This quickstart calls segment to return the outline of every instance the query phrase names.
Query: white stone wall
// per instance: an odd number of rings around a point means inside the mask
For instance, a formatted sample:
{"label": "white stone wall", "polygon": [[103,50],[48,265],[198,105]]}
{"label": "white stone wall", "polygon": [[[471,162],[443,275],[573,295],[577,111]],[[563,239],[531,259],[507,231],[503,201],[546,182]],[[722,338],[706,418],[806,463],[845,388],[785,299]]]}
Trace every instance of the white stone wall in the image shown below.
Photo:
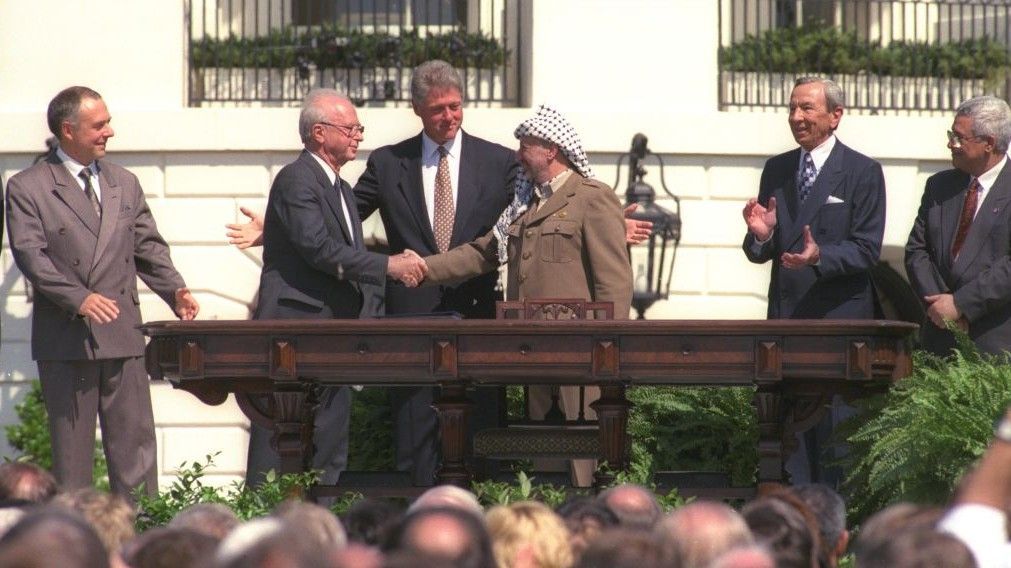
{"label": "white stone wall", "polygon": [[[765,158],[793,147],[784,113],[723,113],[716,111],[716,3],[711,0],[533,0],[525,32],[527,109],[466,109],[465,127],[469,132],[513,147],[512,129],[540,102],[549,101],[564,109],[581,134],[599,179],[612,184],[617,156],[627,150],[633,134],[643,131],[668,165],[665,174],[669,188],[681,197],[684,227],[670,300],[652,307],[649,318],[710,319],[764,318],[769,267],[749,264],[739,249],[744,232],[740,211],[747,198],[755,194]],[[29,164],[47,136],[43,114],[48,101],[60,88],[77,83],[89,84],[104,94],[118,135],[109,143],[110,159],[130,168],[140,178],[162,233],[172,245],[173,260],[202,304],[201,319],[245,319],[259,275],[258,253],[240,252],[225,243],[223,224],[240,219],[239,205],[262,210],[272,177],[298,153],[297,110],[281,108],[197,109],[185,108],[182,1],[95,0],[71,5],[60,0],[34,0],[30,2],[0,2],[0,22],[21,22],[0,33],[0,174],[6,179]],[[885,257],[897,265],[927,175],[947,166],[944,132],[951,118],[845,116],[838,135],[844,142],[883,162],[888,186],[888,218]],[[177,465],[219,452],[210,482],[224,484],[240,478],[244,468],[248,424],[232,402],[209,408],[190,396],[158,383],[153,389],[163,484]],[[0,425],[15,422],[13,407],[36,372],[28,347],[30,309],[23,284],[5,243],[0,255]],[[368,129],[357,160],[345,166],[342,176],[353,182],[360,174],[370,150],[417,133],[420,123],[409,109],[365,108],[358,115]],[[102,32],[86,43],[69,33],[86,14],[101,22]],[[171,318],[168,308],[150,293],[144,293],[141,307],[147,321]],[[660,191],[659,169],[649,162],[646,181]],[[0,434],[0,456],[11,454]],[[379,231],[374,218],[366,231]]]}

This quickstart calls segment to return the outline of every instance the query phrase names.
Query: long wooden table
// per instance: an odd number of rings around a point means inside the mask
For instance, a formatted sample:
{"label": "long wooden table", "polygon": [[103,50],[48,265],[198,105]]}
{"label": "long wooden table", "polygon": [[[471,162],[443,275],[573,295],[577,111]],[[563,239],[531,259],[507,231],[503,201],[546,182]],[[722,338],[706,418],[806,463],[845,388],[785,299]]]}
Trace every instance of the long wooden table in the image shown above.
{"label": "long wooden table", "polygon": [[[252,404],[247,396],[237,397],[248,418],[273,429],[283,472],[303,472],[312,454],[311,434],[316,385],[439,385],[441,393],[435,404],[440,421],[442,454],[439,482],[466,485],[472,476],[466,465],[466,427],[472,406],[466,395],[467,385],[591,384],[601,386],[602,396],[594,405],[599,418],[601,458],[617,469],[628,466],[629,445],[626,428],[630,404],[625,397],[625,387],[639,385],[756,386],[754,403],[759,429],[759,483],[784,481],[783,463],[796,433],[808,429],[824,414],[829,399],[836,394],[852,397],[880,390],[911,372],[910,338],[917,326],[906,322],[867,320],[627,321],[556,321],[393,319],[385,320],[163,321],[144,324],[141,329],[151,338],[146,354],[148,372],[154,379],[165,379],[209,404],[222,404],[230,393],[265,393],[267,405]],[[606,473],[598,473],[597,484],[610,481]]]}

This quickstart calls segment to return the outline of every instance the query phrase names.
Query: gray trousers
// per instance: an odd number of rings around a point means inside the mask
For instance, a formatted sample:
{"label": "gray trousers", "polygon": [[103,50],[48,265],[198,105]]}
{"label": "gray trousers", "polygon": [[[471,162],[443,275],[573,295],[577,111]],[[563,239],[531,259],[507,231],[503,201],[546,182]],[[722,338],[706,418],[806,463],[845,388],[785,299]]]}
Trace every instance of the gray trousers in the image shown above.
{"label": "gray trousers", "polygon": [[64,491],[92,486],[96,424],[96,418],[101,427],[104,450],[107,459],[111,491],[133,501],[131,492],[142,485],[149,496],[157,493],[157,464],[155,432],[149,382],[142,356],[118,359],[37,362],[52,443],[54,476]]}

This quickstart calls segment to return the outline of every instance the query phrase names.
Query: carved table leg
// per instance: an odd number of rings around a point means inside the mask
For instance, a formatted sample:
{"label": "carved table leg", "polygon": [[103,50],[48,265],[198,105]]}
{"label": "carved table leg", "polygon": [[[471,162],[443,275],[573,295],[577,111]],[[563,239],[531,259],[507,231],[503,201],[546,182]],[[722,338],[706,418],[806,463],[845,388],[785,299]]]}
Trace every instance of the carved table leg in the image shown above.
{"label": "carved table leg", "polygon": [[[601,397],[589,405],[596,411],[598,417],[601,454],[601,459],[607,462],[609,470],[625,470],[628,466],[629,449],[627,431],[628,414],[631,404],[625,397],[625,386],[618,384],[601,385]],[[611,473],[598,470],[594,475],[594,486],[599,490],[614,482],[614,477]]]}
{"label": "carved table leg", "polygon": [[760,384],[754,396],[753,403],[757,413],[757,420],[759,433],[758,450],[759,463],[758,482],[759,495],[765,485],[783,483],[786,478],[784,470],[783,423],[785,416],[783,409],[783,398],[778,385],[764,385]]}
{"label": "carved table leg", "polygon": [[436,474],[439,484],[450,484],[468,488],[473,476],[465,462],[466,455],[467,427],[473,404],[466,396],[466,385],[459,383],[444,384],[441,389],[441,394],[433,405],[437,411],[440,427],[442,451],[442,462]]}
{"label": "carved table leg", "polygon": [[312,435],[314,416],[315,397],[303,391],[272,392],[274,411],[274,432],[271,442],[280,457],[280,473],[299,473],[307,471],[314,452],[312,441]]}

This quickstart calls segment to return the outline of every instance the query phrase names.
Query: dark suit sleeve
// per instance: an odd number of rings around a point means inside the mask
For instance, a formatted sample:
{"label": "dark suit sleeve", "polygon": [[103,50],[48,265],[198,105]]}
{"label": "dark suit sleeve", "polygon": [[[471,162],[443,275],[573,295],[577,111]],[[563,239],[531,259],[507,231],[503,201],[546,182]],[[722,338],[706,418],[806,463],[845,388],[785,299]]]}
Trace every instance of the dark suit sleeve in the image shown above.
{"label": "dark suit sleeve", "polygon": [[916,217],[905,247],[905,255],[904,262],[908,278],[915,293],[921,300],[924,296],[950,292],[938,269],[935,256],[936,244],[931,242],[930,227],[928,227],[928,217],[933,205],[932,181],[928,179]]}
{"label": "dark suit sleeve", "polygon": [[371,284],[383,284],[386,274],[387,256],[362,250],[357,250],[329,232],[323,216],[324,209],[329,207],[314,188],[316,181],[306,174],[299,175],[292,170],[278,175],[269,203],[278,217],[286,237],[306,262],[316,269],[346,279]]}
{"label": "dark suit sleeve", "polygon": [[1006,255],[995,259],[987,268],[976,275],[973,279],[957,288],[954,292],[954,303],[963,316],[967,318],[970,323],[1004,308],[1011,300],[1011,257]]}
{"label": "dark suit sleeve", "polygon": [[854,181],[856,189],[853,193],[849,232],[848,237],[841,242],[830,244],[820,245],[820,263],[815,267],[820,278],[829,278],[868,271],[876,265],[880,257],[885,221],[885,184],[880,164],[872,161],[868,165],[852,175],[858,176]]}
{"label": "dark suit sleeve", "polygon": [[[765,243],[759,243],[753,233],[747,232],[742,248],[746,256],[752,263],[761,264],[771,260],[776,254],[775,243],[775,228],[773,233]],[[762,173],[758,198],[760,204],[767,207],[773,191],[772,172],[773,168],[771,161],[767,161]]]}
{"label": "dark suit sleeve", "polygon": [[[175,308],[175,291],[186,286],[185,282],[172,263],[168,244],[160,234],[138,181],[134,178],[131,183],[138,195],[136,208],[137,214],[134,223],[134,258],[137,274],[146,285],[157,294],[171,307]],[[129,181],[125,186],[130,187]]]}
{"label": "dark suit sleeve", "polygon": [[377,157],[375,152],[368,158],[365,172],[360,176],[354,187],[354,193],[359,216],[363,220],[367,219],[380,205],[379,188],[380,184],[378,172]]}

